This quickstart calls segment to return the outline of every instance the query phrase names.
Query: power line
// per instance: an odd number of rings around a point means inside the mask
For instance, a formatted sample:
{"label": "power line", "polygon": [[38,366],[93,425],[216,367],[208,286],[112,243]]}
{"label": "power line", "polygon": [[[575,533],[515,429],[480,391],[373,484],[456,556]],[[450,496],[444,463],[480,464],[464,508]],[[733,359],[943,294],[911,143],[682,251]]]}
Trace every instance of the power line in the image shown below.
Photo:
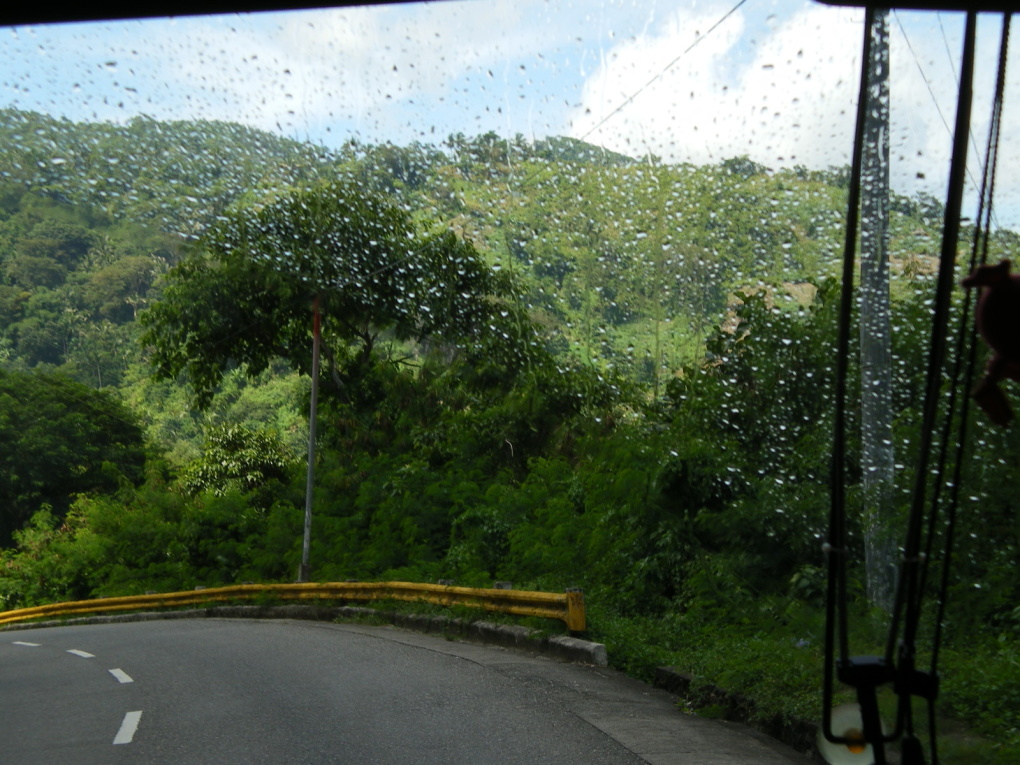
{"label": "power line", "polygon": [[[909,51],[925,84],[933,104],[949,136],[952,137],[953,132],[939,104],[931,84],[913,47],[897,11],[893,9],[897,24]],[[959,77],[953,65],[952,55],[942,22],[941,14],[936,14],[938,18],[946,53],[955,82],[959,86]],[[972,131],[968,131],[971,146],[979,162],[983,166],[981,155]],[[970,167],[965,170],[972,185],[977,189],[978,183]],[[992,216],[996,218],[993,211]]]}
{"label": "power line", "polygon": [[912,45],[898,13],[894,10],[893,12],[908,49],[926,86],[927,90],[947,132],[951,135],[952,131],[945,116],[942,111],[930,82]]}
{"label": "power line", "polygon": [[694,48],[705,39],[743,5],[748,1],[740,0],[730,10],[721,17],[707,30],[705,34],[698,37],[684,50],[672,60],[659,72],[611,111],[582,136],[580,140],[586,139],[632,102],[645,90],[658,80]]}
{"label": "power line", "polygon": [[[747,2],[747,0],[739,0],[735,5],[715,22],[704,34],[699,36],[685,49],[642,86],[635,91],[577,140],[584,141],[603,126],[607,122],[631,103],[645,90],[658,80],[669,70],[700,43],[710,35],[725,21]],[[536,170],[528,174],[521,182],[521,185],[529,182],[543,171]]]}

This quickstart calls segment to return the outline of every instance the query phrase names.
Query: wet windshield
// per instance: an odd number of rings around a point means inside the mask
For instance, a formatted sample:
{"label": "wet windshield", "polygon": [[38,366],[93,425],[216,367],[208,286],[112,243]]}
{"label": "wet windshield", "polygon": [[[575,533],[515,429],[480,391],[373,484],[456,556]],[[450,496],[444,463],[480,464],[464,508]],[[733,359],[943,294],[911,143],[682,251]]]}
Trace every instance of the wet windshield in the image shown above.
{"label": "wet windshield", "polygon": [[[778,596],[819,609],[831,461],[838,302],[861,71],[868,70],[861,229],[851,344],[847,473],[862,600],[887,610],[917,455],[927,349],[943,227],[965,26],[963,13],[897,10],[880,15],[870,63],[862,61],[864,11],[803,0],[470,0],[0,27],[0,368],[15,390],[50,372],[123,405],[134,428],[76,462],[83,445],[55,448],[39,430],[39,451],[67,461],[14,460],[0,497],[0,548],[15,550],[26,527],[59,536],[97,527],[120,490],[150,491],[156,474],[189,509],[161,512],[151,587],[178,587],[195,570],[218,582],[288,580],[299,563],[312,369],[323,386],[317,478],[306,485],[319,524],[310,544],[316,577],[481,582],[504,578],[539,590],[585,584],[627,612],[718,619]],[[1015,494],[1016,437],[1006,430],[1015,383],[998,376],[970,436],[963,504],[972,511],[957,570],[974,622],[1017,627]],[[987,161],[1002,16],[982,13],[979,22],[957,285],[963,277]],[[1008,56],[988,259],[1020,255],[1020,62]],[[69,576],[82,595],[147,589],[111,562],[95,585]],[[0,586],[0,605],[30,600],[22,585]],[[11,439],[35,426],[8,414],[0,419]],[[1008,584],[994,597],[979,584],[993,575]],[[187,545],[174,535],[197,513]],[[164,507],[148,496],[131,507]]]}

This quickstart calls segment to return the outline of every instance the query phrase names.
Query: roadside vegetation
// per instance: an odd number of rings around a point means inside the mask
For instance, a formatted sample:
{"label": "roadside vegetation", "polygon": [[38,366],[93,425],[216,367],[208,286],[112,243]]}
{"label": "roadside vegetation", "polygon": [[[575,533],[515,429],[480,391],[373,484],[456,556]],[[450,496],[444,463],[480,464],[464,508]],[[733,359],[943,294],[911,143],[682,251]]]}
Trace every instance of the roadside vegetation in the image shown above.
{"label": "roadside vegetation", "polygon": [[[451,136],[442,147],[349,146],[336,155],[221,123],[77,125],[10,110],[0,113],[0,138],[18,149],[0,157],[0,610],[63,600],[294,579],[301,555],[313,300],[319,298],[323,347],[311,559],[315,580],[452,580],[471,587],[511,580],[520,589],[584,588],[592,637],[607,644],[611,662],[641,678],[666,665],[755,700],[758,714],[792,720],[819,718],[831,419],[838,290],[835,278],[847,176],[843,169],[772,171],[739,157],[705,168],[633,160],[574,141]],[[959,762],[1015,762],[1020,756],[1020,580],[1016,565],[1020,435],[977,416],[963,469],[964,490],[942,659],[941,712],[982,738]],[[894,198],[891,226],[896,503],[906,518],[915,462],[940,206],[935,200]],[[862,568],[849,594],[861,654],[881,647],[883,618],[867,604]],[[864,558],[857,471],[849,495],[854,559]],[[989,258],[1016,258],[1020,238],[999,230]]]}

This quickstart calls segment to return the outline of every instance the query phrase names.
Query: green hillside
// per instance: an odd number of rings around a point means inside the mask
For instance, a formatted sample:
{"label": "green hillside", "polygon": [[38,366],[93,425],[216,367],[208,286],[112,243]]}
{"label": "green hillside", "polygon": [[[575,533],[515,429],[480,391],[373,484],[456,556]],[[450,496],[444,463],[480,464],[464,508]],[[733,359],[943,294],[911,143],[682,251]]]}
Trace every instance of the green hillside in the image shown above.
{"label": "green hillside", "polygon": [[[440,145],[346,145],[334,152],[228,123],[134,119],[127,124],[79,123],[8,109],[0,112],[0,460],[0,609],[66,599],[294,578],[301,551],[313,298],[319,297],[323,350],[312,566],[315,579],[452,579],[469,586],[507,580],[524,589],[585,588],[594,632],[619,666],[644,677],[659,664],[678,664],[700,678],[754,696],[778,719],[816,716],[830,465],[838,287],[848,176],[845,168],[770,170],[738,156],[710,166],[668,165],[654,157],[629,158],[574,139],[452,135]],[[1005,763],[1017,748],[1017,510],[1018,430],[994,428],[978,414],[961,470],[965,499],[951,585],[942,709],[993,740]],[[893,196],[890,225],[896,513],[909,508],[942,210],[937,200]],[[850,536],[855,560],[863,555],[858,383],[850,391]],[[863,624],[860,640],[881,642],[863,586],[864,571],[855,568],[851,607]],[[1020,238],[1000,230],[991,239],[989,259],[1016,258]],[[45,471],[29,470],[31,454],[50,455]],[[850,380],[859,379],[854,342]],[[95,449],[83,462],[82,437]]]}

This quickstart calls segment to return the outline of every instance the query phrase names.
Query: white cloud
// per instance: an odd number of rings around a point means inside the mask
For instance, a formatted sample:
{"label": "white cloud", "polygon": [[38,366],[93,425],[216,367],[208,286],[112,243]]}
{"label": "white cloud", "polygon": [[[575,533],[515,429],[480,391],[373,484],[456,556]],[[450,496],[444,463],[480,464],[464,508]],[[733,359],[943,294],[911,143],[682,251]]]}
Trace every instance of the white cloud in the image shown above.
{"label": "white cloud", "polygon": [[[449,132],[522,132],[530,137],[568,133],[635,156],[651,151],[669,161],[704,163],[744,154],[770,167],[843,165],[849,161],[861,42],[861,12],[799,0],[747,3],[712,31],[712,26],[733,6],[724,0],[677,10],[671,1],[637,6],[627,0],[592,3],[581,0],[472,0],[392,6],[23,29],[0,37],[0,97],[5,103],[81,119],[125,120],[141,112],[162,119],[222,119],[335,145],[353,134],[367,141],[439,140]],[[955,77],[962,33],[961,14],[897,13],[890,20],[892,43],[892,181],[897,192],[944,195],[950,138],[920,72],[920,65],[950,125],[955,117]],[[997,19],[983,15],[974,118],[975,140],[983,152],[998,35]],[[1020,53],[1014,51],[1002,144],[1002,168],[1020,166]],[[1020,199],[1020,175],[1000,172],[999,196]]]}
{"label": "white cloud", "polygon": [[[945,195],[952,140],[957,108],[959,61],[962,52],[963,16],[959,14],[936,15],[899,13],[890,20],[892,41],[891,94],[893,109],[891,152],[893,186],[902,193],[926,192],[942,199]],[[975,187],[980,181],[983,158],[986,148],[998,53],[1000,24],[998,18],[989,15],[981,17],[978,30],[971,129],[971,149],[968,161],[968,182],[971,187],[963,215],[973,215],[976,210]],[[1020,166],[1020,112],[1016,108],[1016,100],[1020,95],[1020,56],[1014,48],[1009,63],[1001,134],[996,207],[1001,211],[1000,222],[1011,227],[1020,226],[1020,177],[1009,170]]]}
{"label": "white cloud", "polygon": [[[399,139],[393,132],[402,122],[433,120],[437,112],[495,109],[504,97],[508,70],[513,70],[512,85],[523,89],[536,70],[557,66],[554,50],[565,28],[555,17],[565,11],[561,2],[451,2],[377,7],[27,28],[0,41],[0,94],[6,89],[9,102],[86,119],[125,120],[140,112],[164,119],[195,118],[231,120],[300,137],[332,125],[343,134],[360,131],[372,140]],[[473,114],[449,118],[471,133]]]}
{"label": "white cloud", "polygon": [[553,28],[534,23],[532,17],[541,3],[446,2],[419,6],[355,8],[224,19],[197,19],[162,29],[150,55],[158,58],[173,93],[192,93],[204,117],[239,120],[259,127],[293,133],[324,125],[353,126],[369,133],[369,138],[387,139],[409,104],[426,120],[444,104],[457,99],[457,82],[473,77],[473,100],[494,99],[495,84],[487,94],[484,81],[494,79],[510,61],[530,60],[553,44]]}
{"label": "white cloud", "polygon": [[[731,6],[678,11],[666,22],[612,48],[584,86],[582,104],[573,114],[571,134],[636,157],[651,152],[670,162],[709,163],[744,154],[773,169],[801,164],[813,168],[850,164],[863,32],[862,12],[811,3],[787,11],[782,18],[758,19],[740,9],[709,34],[705,33]],[[962,14],[902,13],[891,16],[891,182],[895,191],[911,196],[919,190],[944,198],[951,142],[943,117],[952,127],[956,111],[956,80],[963,25]],[[973,124],[974,142],[984,151],[998,43],[998,19],[981,17]],[[999,167],[1020,166],[1020,119],[1010,117],[1010,102],[1020,96],[1020,54],[1013,55]],[[1002,209],[1020,208],[1020,179],[1000,173],[999,198]],[[979,176],[978,159],[971,157],[972,177]],[[700,32],[705,39],[684,54]],[[1006,211],[1003,216],[1017,224],[1017,215]]]}
{"label": "white cloud", "polygon": [[[703,163],[743,154],[769,166],[800,164],[819,166],[844,163],[849,151],[860,30],[859,13],[809,5],[783,22],[752,28],[744,14],[738,11],[708,34],[727,8],[718,6],[696,12],[681,10],[657,32],[621,44],[606,57],[605,65],[585,84],[584,106],[574,121],[572,132],[629,154],[650,151],[670,161]],[[640,92],[630,103],[596,128],[627,96]],[[701,33],[704,39],[684,54]],[[662,75],[645,88],[650,79],[661,71]]]}

